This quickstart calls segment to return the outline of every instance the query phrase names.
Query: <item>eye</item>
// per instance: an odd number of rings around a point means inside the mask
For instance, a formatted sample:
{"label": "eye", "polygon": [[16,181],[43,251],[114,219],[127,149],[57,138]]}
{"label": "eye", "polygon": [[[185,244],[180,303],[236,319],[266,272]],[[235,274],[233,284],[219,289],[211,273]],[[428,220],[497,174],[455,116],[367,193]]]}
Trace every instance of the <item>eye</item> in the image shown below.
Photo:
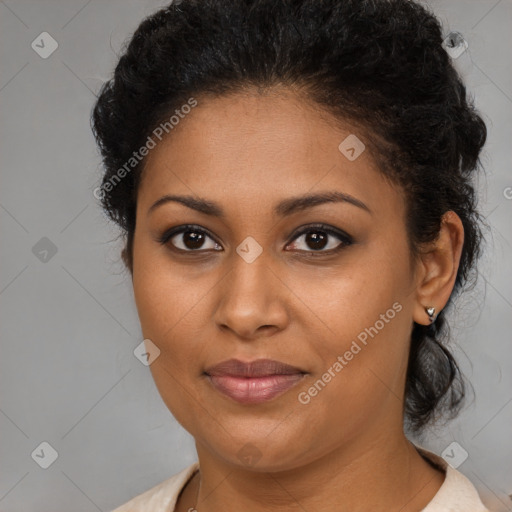
{"label": "eye", "polygon": [[315,226],[309,226],[294,236],[292,245],[287,246],[300,251],[311,252],[319,252],[323,254],[336,252],[353,243],[352,238],[346,233],[324,225],[319,225]]}
{"label": "eye", "polygon": [[223,249],[205,230],[192,225],[188,225],[170,229],[166,232],[157,240],[164,245],[170,242],[177,250],[185,252],[197,252],[200,250],[215,250],[219,251]]}
{"label": "eye", "polygon": [[[294,250],[301,252],[306,252],[311,254],[318,253],[322,255],[334,253],[353,243],[353,239],[347,234],[340,230],[322,224],[320,225],[311,225],[292,235],[293,242],[287,246]],[[163,245],[167,245],[171,242],[172,247],[179,252],[185,252],[222,251],[222,247],[205,229],[192,225],[186,225],[172,228],[164,233],[156,240]]]}

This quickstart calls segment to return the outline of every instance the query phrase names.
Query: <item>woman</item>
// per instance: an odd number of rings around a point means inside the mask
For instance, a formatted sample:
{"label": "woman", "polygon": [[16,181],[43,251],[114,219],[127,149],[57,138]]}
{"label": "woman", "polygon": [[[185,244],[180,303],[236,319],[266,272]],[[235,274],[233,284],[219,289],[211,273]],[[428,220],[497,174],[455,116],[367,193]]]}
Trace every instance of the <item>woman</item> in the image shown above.
{"label": "woman", "polygon": [[122,258],[130,271],[150,369],[166,406],[196,441],[198,462],[120,507],[115,512],[304,510],[343,511],[485,511],[473,484],[441,458],[411,443],[405,434],[417,434],[444,414],[454,416],[462,404],[465,389],[456,363],[446,346],[445,312],[471,275],[480,251],[481,232],[472,180],[487,133],[442,45],[442,31],[436,18],[419,4],[406,0],[183,0],[143,20],[118,63],[113,79],[103,86],[93,113],[93,128],[107,168],[96,194],[105,210],[127,236]]}

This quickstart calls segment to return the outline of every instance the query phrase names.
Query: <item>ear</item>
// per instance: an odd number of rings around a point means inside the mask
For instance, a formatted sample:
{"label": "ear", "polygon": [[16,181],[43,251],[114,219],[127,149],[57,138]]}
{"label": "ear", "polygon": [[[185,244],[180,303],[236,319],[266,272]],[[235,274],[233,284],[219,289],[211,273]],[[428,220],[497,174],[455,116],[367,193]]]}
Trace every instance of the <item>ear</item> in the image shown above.
{"label": "ear", "polygon": [[453,289],[459,265],[464,239],[464,229],[459,216],[454,211],[448,211],[442,216],[440,232],[437,239],[427,247],[420,257],[419,268],[417,273],[416,290],[416,302],[413,313],[413,320],[419,324],[428,326],[431,322],[425,308],[435,308],[434,318],[446,305]]}

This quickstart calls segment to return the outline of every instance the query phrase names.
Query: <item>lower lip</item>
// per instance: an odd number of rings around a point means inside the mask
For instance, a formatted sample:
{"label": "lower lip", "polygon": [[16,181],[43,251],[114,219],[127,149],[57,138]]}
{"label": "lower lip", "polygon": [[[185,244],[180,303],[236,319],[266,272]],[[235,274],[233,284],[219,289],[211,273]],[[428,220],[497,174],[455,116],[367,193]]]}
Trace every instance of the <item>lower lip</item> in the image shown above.
{"label": "lower lip", "polygon": [[287,391],[303,379],[304,374],[292,374],[290,375],[273,375],[262,377],[256,377],[252,378],[228,376],[212,376],[208,375],[208,379],[216,389],[225,395],[240,403],[247,404],[253,404],[260,403],[271,400]]}

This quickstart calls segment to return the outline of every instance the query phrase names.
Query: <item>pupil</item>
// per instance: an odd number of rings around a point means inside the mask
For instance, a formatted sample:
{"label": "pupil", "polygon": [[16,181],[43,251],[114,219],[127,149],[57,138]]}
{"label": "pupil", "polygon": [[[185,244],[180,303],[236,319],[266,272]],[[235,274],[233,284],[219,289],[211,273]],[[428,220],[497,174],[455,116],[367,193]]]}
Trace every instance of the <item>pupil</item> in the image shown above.
{"label": "pupil", "polygon": [[184,233],[184,243],[187,248],[191,249],[195,249],[199,248],[203,245],[204,239],[204,234],[195,232],[189,231]]}
{"label": "pupil", "polygon": [[311,232],[306,235],[306,243],[313,249],[322,249],[326,246],[327,242],[327,236],[323,233]]}

